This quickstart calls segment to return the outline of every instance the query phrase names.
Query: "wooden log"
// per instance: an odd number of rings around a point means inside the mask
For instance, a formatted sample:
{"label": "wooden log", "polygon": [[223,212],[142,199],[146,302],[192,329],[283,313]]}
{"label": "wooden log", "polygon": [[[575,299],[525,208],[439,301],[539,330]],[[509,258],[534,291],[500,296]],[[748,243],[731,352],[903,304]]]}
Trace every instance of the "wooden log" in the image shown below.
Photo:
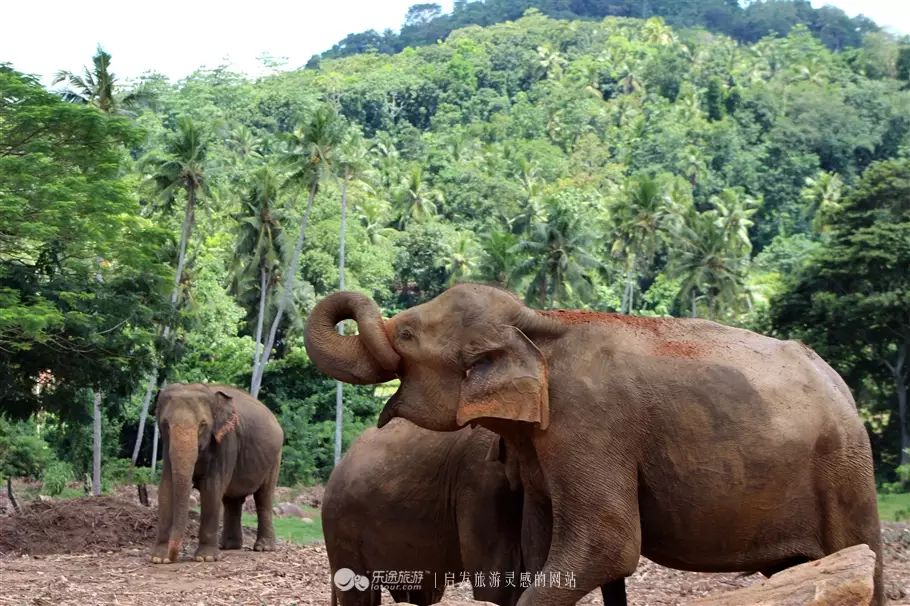
{"label": "wooden log", "polygon": [[824,558],[787,569],[749,587],[688,602],[689,606],[869,606],[873,593],[873,577],[875,562],[875,553],[865,545],[857,545],[839,551]]}

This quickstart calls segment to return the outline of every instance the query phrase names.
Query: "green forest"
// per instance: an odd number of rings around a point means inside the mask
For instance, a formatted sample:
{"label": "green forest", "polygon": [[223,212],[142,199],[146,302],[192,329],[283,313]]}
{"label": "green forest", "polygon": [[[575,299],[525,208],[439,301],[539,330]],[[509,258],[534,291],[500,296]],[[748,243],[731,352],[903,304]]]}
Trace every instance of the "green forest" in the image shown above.
{"label": "green forest", "polygon": [[[625,0],[542,2],[457,2],[450,16],[431,4],[413,6],[400,32],[353,34],[300,70],[277,69],[255,81],[225,68],[198,71],[176,83],[153,73],[127,85],[115,77],[117,60],[100,47],[82,73],[61,72],[50,90],[12,65],[0,63],[0,476],[39,479],[51,494],[95,472],[96,491],[125,479],[132,461],[146,478],[153,454],[153,400],[163,382],[222,382],[249,389],[275,412],[285,431],[281,485],[313,483],[327,479],[335,460],[336,384],[310,365],[301,337],[308,312],[319,298],[340,288],[363,291],[390,314],[427,300],[459,281],[476,280],[511,289],[534,308],[583,308],[628,314],[701,317],[809,344],[848,381],[871,437],[881,491],[900,491],[910,482],[910,42],[831,8],[814,10],[805,2],[648,2]],[[390,388],[344,386],[343,447],[373,424]]]}

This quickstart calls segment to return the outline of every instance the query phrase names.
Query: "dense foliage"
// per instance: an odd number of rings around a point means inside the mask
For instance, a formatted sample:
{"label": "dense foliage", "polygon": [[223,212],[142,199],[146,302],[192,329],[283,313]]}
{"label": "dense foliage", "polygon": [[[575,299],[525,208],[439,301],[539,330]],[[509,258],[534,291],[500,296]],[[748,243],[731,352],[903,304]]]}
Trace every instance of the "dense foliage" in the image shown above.
{"label": "dense foliage", "polygon": [[753,43],[767,35],[787,35],[795,25],[805,25],[828,47],[835,50],[861,46],[865,34],[879,30],[876,24],[863,16],[851,18],[834,6],[815,8],[806,0],[650,0],[455,0],[452,13],[445,15],[438,3],[415,4],[408,12],[400,31],[386,30],[382,33],[372,30],[349,34],[320,58],[335,58],[368,52],[394,54],[408,47],[432,44],[444,39],[454,30],[472,25],[486,26],[520,18],[528,9],[536,9],[549,16],[562,19],[602,19],[610,16],[647,18],[658,16],[674,27],[702,27],[710,31],[725,34],[739,41]]}
{"label": "dense foliage", "polygon": [[[455,30],[443,42],[387,55],[372,52],[320,61],[317,68],[279,73],[252,81],[224,69],[199,72],[178,83],[148,76],[135,90],[118,91],[113,77],[94,77],[79,97],[95,107],[66,103],[9,68],[0,72],[0,408],[13,416],[44,415],[44,436],[59,454],[86,450],[91,393],[104,392],[105,457],[128,457],[145,396],[158,379],[226,382],[254,388],[280,418],[287,434],[282,482],[324,479],[332,465],[335,385],[313,370],[301,345],[301,327],[315,299],[339,287],[343,240],[345,287],[369,293],[389,314],[432,297],[457,280],[478,279],[510,287],[534,307],[580,307],[652,315],[693,315],[803,339],[818,349],[849,381],[871,432],[882,481],[892,481],[907,437],[908,264],[910,176],[909,44],[868,28],[846,27],[854,37],[833,43],[810,19],[822,15],[797,2],[785,37],[759,37],[774,26],[728,32],[751,44],[702,29],[671,28],[661,19],[556,20],[533,9],[513,22]],[[344,445],[373,422],[388,389],[345,388]],[[413,9],[401,38],[437,22],[433,5]],[[598,16],[626,3],[567,3],[575,15]],[[718,2],[716,6],[753,20],[774,7]],[[457,3],[454,17],[512,3]],[[683,27],[707,22],[675,12],[667,18]],[[103,82],[107,111],[94,99],[91,82]],[[80,478],[90,457],[66,456]],[[148,463],[148,439],[139,459]],[[95,60],[95,73],[110,62]]]}

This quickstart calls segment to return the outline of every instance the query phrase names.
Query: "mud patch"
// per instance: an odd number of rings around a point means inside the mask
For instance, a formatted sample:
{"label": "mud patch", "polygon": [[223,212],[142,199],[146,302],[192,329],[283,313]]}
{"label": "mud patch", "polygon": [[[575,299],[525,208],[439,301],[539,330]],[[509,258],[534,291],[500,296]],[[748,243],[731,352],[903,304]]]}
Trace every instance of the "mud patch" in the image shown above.
{"label": "mud patch", "polygon": [[[0,554],[17,554],[40,555],[109,552],[139,545],[149,549],[157,536],[158,513],[156,508],[142,506],[137,503],[111,496],[100,496],[61,501],[31,502],[22,514],[0,518]],[[198,534],[198,513],[191,511],[184,542],[184,550],[190,547],[195,550]],[[255,531],[244,528],[244,540],[250,544],[255,540]]]}

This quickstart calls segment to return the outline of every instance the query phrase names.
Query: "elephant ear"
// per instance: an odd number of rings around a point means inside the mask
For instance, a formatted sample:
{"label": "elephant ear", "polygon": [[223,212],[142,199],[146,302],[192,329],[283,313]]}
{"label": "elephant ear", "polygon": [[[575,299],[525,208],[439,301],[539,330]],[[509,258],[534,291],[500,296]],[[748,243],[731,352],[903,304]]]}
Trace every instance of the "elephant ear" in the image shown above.
{"label": "elephant ear", "polygon": [[537,423],[541,429],[546,429],[549,423],[548,381],[546,360],[541,352],[523,332],[514,326],[507,326],[500,330],[495,342],[489,342],[478,351],[470,352],[471,364],[462,382],[460,399],[456,419],[458,424],[462,426],[477,419],[490,418]]}
{"label": "elephant ear", "polygon": [[221,390],[216,390],[213,395],[212,403],[213,425],[212,431],[214,440],[220,444],[227,434],[235,430],[239,422],[239,416],[233,403],[232,396]]}

